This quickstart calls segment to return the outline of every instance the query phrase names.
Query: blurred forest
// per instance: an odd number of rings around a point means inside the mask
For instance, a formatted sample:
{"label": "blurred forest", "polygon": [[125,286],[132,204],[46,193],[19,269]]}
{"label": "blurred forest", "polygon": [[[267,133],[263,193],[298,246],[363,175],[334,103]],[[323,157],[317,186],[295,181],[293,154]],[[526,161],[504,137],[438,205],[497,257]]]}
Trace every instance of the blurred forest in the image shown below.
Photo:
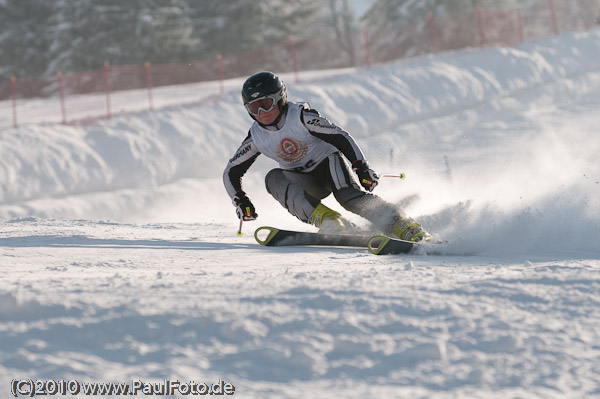
{"label": "blurred forest", "polygon": [[148,60],[155,64],[172,62],[195,61],[262,47],[277,42],[286,41],[289,34],[301,39],[322,34],[343,36],[344,32],[355,28],[356,20],[346,0],[236,0],[0,0],[0,79],[8,79],[12,74],[21,77],[52,76],[58,72],[71,73],[100,68],[106,60],[113,64],[142,64]]}
{"label": "blurred forest", "polygon": [[[348,65],[355,66],[363,26],[368,28],[370,41],[382,41],[371,50],[388,53],[385,60],[431,52],[431,46],[427,38],[423,39],[428,30],[425,24],[427,14],[446,15],[442,34],[451,42],[444,46],[449,49],[476,44],[477,33],[470,27],[476,25],[471,15],[477,4],[487,8],[508,10],[530,6],[535,3],[546,4],[548,0],[370,0],[365,3],[356,3],[362,0],[73,0],[0,0],[0,80],[7,80],[13,75],[19,77],[52,77],[59,71],[68,74],[98,69],[107,61],[113,65],[142,64],[149,60],[152,64],[201,61],[215,58],[217,54],[228,55],[286,42],[291,34],[298,41],[310,39],[326,42],[336,41],[335,46],[327,46],[328,59],[341,58],[349,60]],[[354,15],[358,4],[367,10],[362,16]],[[573,6],[583,2],[597,0],[573,0]],[[553,0],[558,4],[567,0]]]}

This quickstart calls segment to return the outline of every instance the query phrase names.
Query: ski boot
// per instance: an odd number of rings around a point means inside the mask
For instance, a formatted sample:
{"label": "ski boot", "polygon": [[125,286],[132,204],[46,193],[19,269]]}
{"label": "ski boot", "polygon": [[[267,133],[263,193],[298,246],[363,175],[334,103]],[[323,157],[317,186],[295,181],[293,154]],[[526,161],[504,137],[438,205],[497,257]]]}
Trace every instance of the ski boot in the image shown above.
{"label": "ski boot", "polygon": [[311,222],[314,225],[319,228],[319,233],[326,234],[340,234],[347,230],[350,225],[350,223],[344,220],[341,216],[341,214],[333,210],[322,204],[318,204],[313,212]]}
{"label": "ski boot", "polygon": [[423,240],[427,240],[431,238],[431,234],[426,231],[421,225],[415,222],[409,218],[400,218],[398,222],[392,226],[391,233],[400,239],[407,241],[418,242]]}

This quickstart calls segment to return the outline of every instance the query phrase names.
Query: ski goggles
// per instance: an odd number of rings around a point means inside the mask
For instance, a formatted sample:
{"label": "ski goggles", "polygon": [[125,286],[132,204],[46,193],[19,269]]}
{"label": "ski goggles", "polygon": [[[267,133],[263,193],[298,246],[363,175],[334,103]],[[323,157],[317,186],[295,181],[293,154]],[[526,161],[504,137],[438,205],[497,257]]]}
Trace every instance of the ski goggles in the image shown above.
{"label": "ski goggles", "polygon": [[281,96],[275,95],[270,95],[258,98],[250,101],[244,104],[244,105],[249,113],[254,116],[258,116],[260,110],[267,112],[271,111],[276,106],[278,102],[281,98]]}

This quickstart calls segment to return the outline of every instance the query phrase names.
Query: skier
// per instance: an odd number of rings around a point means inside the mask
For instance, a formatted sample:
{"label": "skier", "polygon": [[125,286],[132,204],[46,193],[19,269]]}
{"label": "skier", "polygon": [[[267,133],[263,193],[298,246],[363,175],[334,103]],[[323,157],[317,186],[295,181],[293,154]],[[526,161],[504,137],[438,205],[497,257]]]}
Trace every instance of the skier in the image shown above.
{"label": "skier", "polygon": [[[367,219],[382,232],[405,240],[416,241],[429,238],[430,234],[410,218],[402,214],[391,204],[371,193],[378,183],[378,176],[370,167],[358,145],[348,132],[329,121],[307,103],[288,101],[286,85],[275,73],[264,71],[252,75],[244,82],[241,93],[245,108],[255,122],[250,127],[248,135],[226,166],[223,177],[226,190],[232,199],[238,217],[245,221],[255,220],[258,216],[252,203],[242,188],[242,177],[261,153],[279,163],[279,168],[272,169],[265,177],[266,189],[279,203],[300,220],[318,227],[320,232],[337,233],[348,231],[351,225],[337,212],[322,204],[321,200],[332,194],[342,207]],[[342,155],[351,163],[351,167],[358,177],[362,190],[353,177],[349,166]]]}

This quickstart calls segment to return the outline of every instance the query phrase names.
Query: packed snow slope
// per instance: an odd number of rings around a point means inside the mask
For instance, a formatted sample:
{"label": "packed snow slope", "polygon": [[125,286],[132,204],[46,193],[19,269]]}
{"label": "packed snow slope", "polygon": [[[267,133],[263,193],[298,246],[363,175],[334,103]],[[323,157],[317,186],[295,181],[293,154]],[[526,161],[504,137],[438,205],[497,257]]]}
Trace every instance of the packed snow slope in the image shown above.
{"label": "packed snow slope", "polygon": [[[0,130],[0,393],[8,397],[12,378],[32,378],[122,382],[173,379],[211,383],[221,378],[236,386],[235,397],[248,398],[580,398],[600,398],[600,164],[600,30],[562,35],[514,48],[493,48],[434,56],[358,70],[303,74],[301,83],[285,75],[291,100],[304,100],[354,135],[376,172],[406,172],[406,180],[383,178],[375,192],[398,206],[448,243],[432,253],[421,250],[409,255],[376,257],[363,249],[263,248],[255,244],[251,231],[262,224],[315,231],[291,217],[266,193],[262,176],[276,163],[261,158],[245,177],[244,188],[257,207],[258,221],[244,224],[245,237],[236,238],[237,219],[222,184],[221,170],[246,135],[251,121],[242,107],[238,87],[217,101],[117,118],[82,127],[32,123]],[[342,212],[362,227],[367,222]],[[343,211],[329,198],[326,204]],[[181,87],[192,92],[202,86]]]}

